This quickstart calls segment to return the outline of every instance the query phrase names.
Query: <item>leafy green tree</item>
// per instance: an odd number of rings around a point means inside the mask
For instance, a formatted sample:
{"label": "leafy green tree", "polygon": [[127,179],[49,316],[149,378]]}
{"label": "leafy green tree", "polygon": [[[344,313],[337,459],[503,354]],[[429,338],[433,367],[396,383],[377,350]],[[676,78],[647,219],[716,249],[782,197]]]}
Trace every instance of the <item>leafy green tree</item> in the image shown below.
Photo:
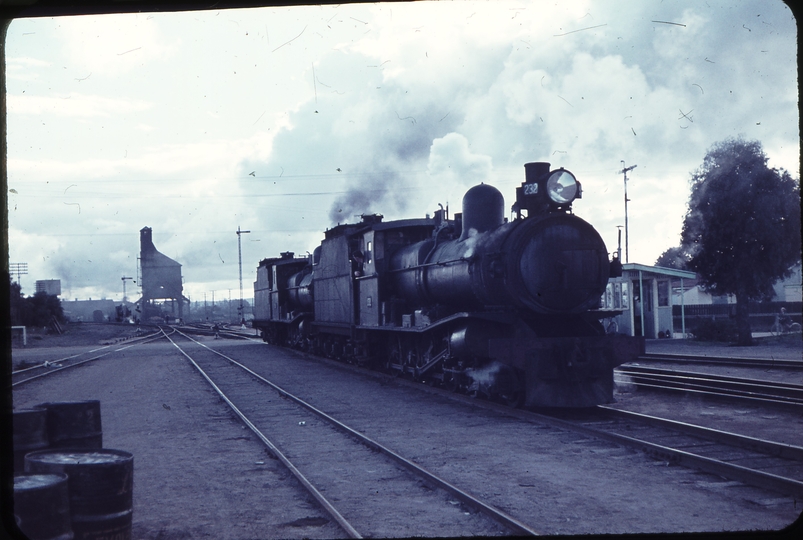
{"label": "leafy green tree", "polygon": [[50,295],[41,291],[36,293],[31,297],[22,296],[20,284],[11,281],[10,286],[10,317],[13,326],[31,326],[44,327],[49,325],[52,317],[56,317],[60,324],[64,322],[63,308],[57,295]]}
{"label": "leafy green tree", "polygon": [[739,345],[752,344],[748,302],[771,296],[774,282],[790,275],[792,266],[801,260],[801,207],[799,179],[793,179],[786,170],[767,167],[768,160],[759,141],[746,141],[741,138],[731,138],[714,144],[705,157],[702,165],[692,174],[689,204],[682,231],[682,248],[690,255],[689,268],[699,273],[706,289],[713,294],[734,294],[736,298],[736,320]]}
{"label": "leafy green tree", "polygon": [[660,267],[681,270],[688,270],[689,256],[683,246],[668,248],[666,251],[662,253],[656,261],[655,265]]}
{"label": "leafy green tree", "polygon": [[21,286],[15,282],[10,282],[10,317],[12,326],[20,326],[25,325],[24,321],[28,319],[30,310],[24,297],[21,293]]}
{"label": "leafy green tree", "polygon": [[43,327],[49,325],[52,317],[55,317],[60,323],[64,322],[63,309],[58,296],[47,294],[45,291],[35,292],[34,296],[27,298],[31,311],[31,316],[30,325]]}

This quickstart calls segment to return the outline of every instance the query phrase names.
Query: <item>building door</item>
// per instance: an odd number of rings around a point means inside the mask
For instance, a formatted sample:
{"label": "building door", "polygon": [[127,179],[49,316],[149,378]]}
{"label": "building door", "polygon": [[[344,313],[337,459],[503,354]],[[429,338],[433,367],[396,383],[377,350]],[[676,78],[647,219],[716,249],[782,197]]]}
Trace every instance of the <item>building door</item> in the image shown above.
{"label": "building door", "polygon": [[[655,327],[653,301],[652,295],[653,287],[653,280],[644,279],[633,281],[633,298],[634,336],[640,336],[644,335],[647,338],[656,338]],[[643,284],[643,295],[641,288]],[[642,327],[644,331],[642,335]]]}

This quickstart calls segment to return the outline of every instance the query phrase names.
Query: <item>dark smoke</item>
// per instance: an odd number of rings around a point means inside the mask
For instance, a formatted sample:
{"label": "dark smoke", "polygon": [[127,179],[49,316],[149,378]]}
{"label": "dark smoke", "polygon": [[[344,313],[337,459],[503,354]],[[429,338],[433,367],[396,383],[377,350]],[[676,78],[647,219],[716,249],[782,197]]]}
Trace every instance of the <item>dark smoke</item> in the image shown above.
{"label": "dark smoke", "polygon": [[400,176],[394,171],[387,170],[378,174],[373,174],[362,179],[349,186],[347,193],[338,197],[330,208],[329,217],[333,224],[358,221],[354,217],[365,214],[386,212],[389,208],[381,208],[385,205],[390,204],[397,210],[406,210],[405,198],[400,196],[394,186],[399,186]]}
{"label": "dark smoke", "polygon": [[410,179],[402,176],[401,172],[425,169],[433,140],[446,134],[459,115],[447,122],[437,123],[435,104],[430,103],[417,106],[412,112],[418,119],[412,116],[399,118],[396,112],[383,114],[374,119],[370,133],[377,134],[365,148],[366,154],[374,157],[370,174],[359,175],[359,179],[350,185],[346,194],[337,198],[330,209],[329,218],[333,223],[353,222],[356,215],[375,213],[385,214],[393,210],[403,211],[407,209],[407,191],[410,187],[407,183]]}

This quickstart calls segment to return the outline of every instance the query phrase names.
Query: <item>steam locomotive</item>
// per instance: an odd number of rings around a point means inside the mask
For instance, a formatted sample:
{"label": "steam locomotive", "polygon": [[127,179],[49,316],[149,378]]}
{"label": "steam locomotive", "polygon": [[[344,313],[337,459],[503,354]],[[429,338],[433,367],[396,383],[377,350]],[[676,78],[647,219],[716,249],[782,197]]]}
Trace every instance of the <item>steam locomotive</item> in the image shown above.
{"label": "steam locomotive", "polygon": [[359,224],[340,224],[326,231],[322,243],[308,257],[295,257],[292,251],[260,261],[254,286],[254,325],[267,343],[291,347],[384,370],[413,379],[496,400],[517,407],[586,407],[613,401],[613,368],[644,353],[644,339],[604,333],[598,306],[610,276],[621,276],[622,266],[616,255],[610,261],[602,238],[590,224],[571,213],[572,202],[582,195],[580,182],[566,169],[551,170],[548,162],[525,163],[525,181],[516,189],[515,218],[506,220],[503,194],[488,184],[471,187],[462,200],[462,211],[451,219],[442,207],[431,217],[384,222],[381,215],[362,215]]}

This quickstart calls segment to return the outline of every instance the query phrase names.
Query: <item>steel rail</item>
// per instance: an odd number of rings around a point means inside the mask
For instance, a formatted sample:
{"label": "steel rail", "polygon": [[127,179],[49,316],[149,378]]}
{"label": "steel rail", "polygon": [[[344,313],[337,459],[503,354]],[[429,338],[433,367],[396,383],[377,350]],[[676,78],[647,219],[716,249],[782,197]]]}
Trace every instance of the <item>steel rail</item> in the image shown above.
{"label": "steel rail", "polygon": [[[40,374],[29,377],[11,384],[11,388],[19,386],[31,381],[51,375],[60,371],[79,366],[92,361],[100,359],[112,353],[121,351],[131,347],[159,339],[167,336],[162,329],[159,335],[146,336],[143,340],[136,343],[130,343],[123,347],[108,351],[100,355],[63,366],[59,365],[48,371]],[[110,347],[110,345],[88,352],[92,352]],[[50,367],[43,364],[38,366],[34,366],[35,368]],[[13,375],[23,372],[20,370],[11,373]],[[58,360],[60,362],[65,360]]]}
{"label": "steel rail", "polygon": [[660,390],[681,391],[694,394],[698,394],[705,397],[718,397],[732,400],[736,399],[744,401],[781,406],[787,406],[797,408],[802,404],[783,400],[773,399],[771,398],[746,395],[738,395],[734,393],[717,392],[709,390],[702,390],[691,388],[683,388],[676,386],[671,386],[632,381],[630,383],[638,386]]}
{"label": "steel rail", "polygon": [[[92,350],[83,352],[59,359],[46,361],[40,364],[16,370],[11,373],[13,375],[30,371],[36,369],[40,369],[44,367],[50,367],[53,363],[64,362],[76,358],[85,354],[94,352],[114,346],[115,344],[108,344]],[[130,344],[132,341],[146,339],[152,337],[152,335],[145,335],[147,336],[136,337],[126,341]]]}
{"label": "steel rail", "polygon": [[706,374],[673,372],[643,368],[634,369],[626,368],[617,368],[614,374],[629,377],[628,383],[653,388],[691,392],[714,396],[743,399],[767,403],[798,406],[803,405],[803,387],[788,383],[777,383],[762,380],[754,381],[743,379]]}
{"label": "steel rail", "polygon": [[[668,458],[681,465],[751,484],[786,493],[803,494],[803,482],[739,466],[631,437],[609,433],[574,422],[560,419],[547,414],[512,408],[490,401],[480,400],[467,396],[397,378],[395,383],[483,409],[495,411],[521,420],[566,430],[605,440],[639,450],[649,455]],[[739,435],[730,434],[741,439],[739,445],[761,451],[768,449],[779,457],[798,460],[801,448],[791,445],[785,445]],[[359,372],[375,378],[383,378],[381,374],[370,370],[317,357],[313,358],[332,366]],[[701,426],[687,424],[680,429],[684,431],[707,430]],[[652,417],[656,423],[673,421],[656,417]],[[640,415],[646,420],[653,421],[646,415]],[[716,435],[724,440],[728,435]],[[608,407],[598,406],[600,408],[609,409]]]}
{"label": "steel rail", "polygon": [[752,485],[769,489],[783,493],[803,496],[803,482],[796,480],[707,457],[683,450],[662,445],[634,437],[583,425],[579,423],[562,419],[547,415],[537,414],[548,424],[634,448],[650,455],[666,458],[675,463]]}
{"label": "steel rail", "polygon": [[258,380],[269,386],[278,392],[280,396],[287,398],[328,422],[338,429],[354,438],[359,442],[389,457],[402,466],[420,476],[432,484],[448,492],[469,506],[481,512],[507,527],[514,532],[521,535],[540,536],[541,534],[522,522],[502,511],[480,500],[410,460],[405,458],[378,442],[351,428],[310,404],[285,390],[237,361],[185,335],[189,339],[241,368]]}
{"label": "steel rail", "polygon": [[615,408],[601,404],[597,409],[604,410],[610,416],[625,419],[633,419],[657,426],[670,428],[677,431],[692,435],[699,436],[739,447],[762,452],[784,458],[803,462],[803,447],[771,441],[688,423]]}
{"label": "steel rail", "polygon": [[788,390],[792,393],[803,393],[803,385],[780,381],[774,381],[763,379],[748,378],[708,373],[696,372],[678,371],[671,369],[640,366],[628,365],[624,367],[616,368],[617,370],[647,373],[652,374],[659,374],[695,378],[708,378],[716,382],[735,383],[739,383],[751,385],[757,385]]}
{"label": "steel rail", "polygon": [[639,368],[616,369],[619,374],[660,382],[675,383],[681,386],[686,385],[698,388],[712,388],[732,392],[736,394],[751,395],[774,398],[788,398],[792,401],[803,402],[803,386],[792,383],[778,382],[756,379],[750,379],[691,372],[673,372],[673,371],[639,367]]}
{"label": "steel rail", "polygon": [[[351,538],[358,539],[363,537],[354,528],[339,512],[273,443],[246,417],[205,372],[175,341],[168,337],[168,339],[190,362],[199,372],[216,392],[229,406],[240,419],[268,448],[276,458],[280,460],[291,473],[318,502]],[[180,331],[176,332],[192,342],[201,344]],[[211,351],[214,349],[205,347]]]}
{"label": "steel rail", "polygon": [[803,370],[803,361],[798,360],[780,359],[745,358],[723,357],[696,355],[657,353],[647,353],[638,357],[638,361],[654,361],[701,364],[710,364],[749,367],[765,367]]}

